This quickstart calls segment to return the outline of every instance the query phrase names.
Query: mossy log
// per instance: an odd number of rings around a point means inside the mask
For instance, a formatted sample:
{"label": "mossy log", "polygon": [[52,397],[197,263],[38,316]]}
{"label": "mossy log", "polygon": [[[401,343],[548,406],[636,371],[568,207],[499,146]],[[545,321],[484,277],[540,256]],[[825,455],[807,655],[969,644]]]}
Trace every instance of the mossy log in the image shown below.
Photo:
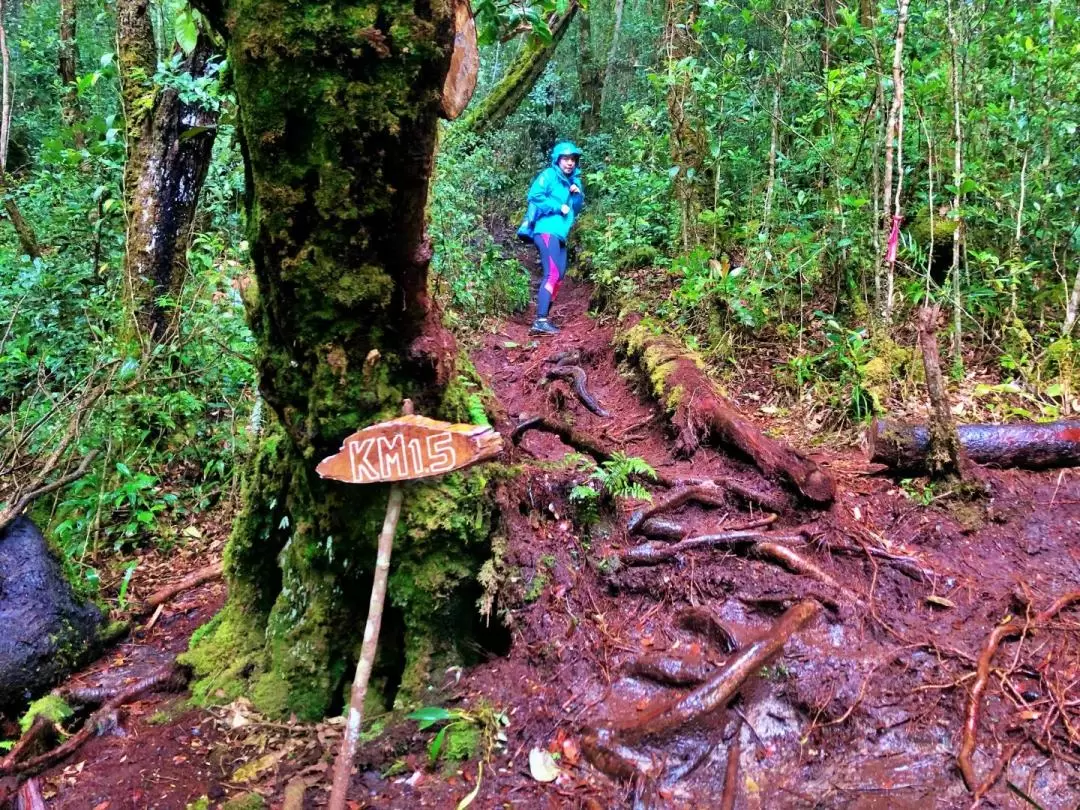
{"label": "mossy log", "polygon": [[[467,390],[459,383],[457,347],[428,294],[427,276],[431,250],[423,228],[437,129],[455,35],[454,3],[418,0],[197,0],[196,5],[225,37],[239,108],[239,128],[247,175],[249,241],[256,283],[245,297],[257,346],[260,392],[273,411],[245,479],[245,502],[223,556],[230,597],[221,614],[196,634],[185,660],[196,669],[195,699],[224,702],[246,693],[265,714],[313,719],[340,708],[361,645],[378,535],[387,504],[387,486],[321,481],[314,467],[356,429],[396,416],[407,397],[422,415],[467,422]],[[476,574],[489,553],[492,513],[486,468],[474,468],[406,486],[379,652],[369,697],[383,708],[397,695],[405,703],[418,699],[431,673],[462,661],[458,643],[478,627]]]}
{"label": "mossy log", "polygon": [[689,455],[706,439],[714,437],[747,455],[767,477],[787,483],[808,499],[817,503],[829,503],[834,499],[836,486],[832,476],[796,450],[765,435],[726,398],[704,371],[702,361],[673,338],[660,334],[650,321],[633,315],[620,331],[619,341],[624,352],[637,361],[647,375],[651,392],[664,406],[678,434],[676,451]]}
{"label": "mossy log", "polygon": [[[1051,423],[982,424],[960,425],[957,430],[961,447],[968,459],[980,464],[1002,468],[1017,467],[1035,469],[1080,466],[1080,420],[1063,420]],[[929,430],[924,424],[903,424],[884,418],[874,420],[868,432],[867,441],[872,462],[886,465],[894,470],[911,472],[925,470],[930,446]]]}
{"label": "mossy log", "polygon": [[550,41],[545,42],[534,36],[523,45],[519,54],[500,81],[465,117],[463,126],[477,135],[482,135],[498,127],[509,115],[513,113],[539,80],[567,31],[578,10],[578,4],[572,1],[566,13],[550,26],[552,36]]}

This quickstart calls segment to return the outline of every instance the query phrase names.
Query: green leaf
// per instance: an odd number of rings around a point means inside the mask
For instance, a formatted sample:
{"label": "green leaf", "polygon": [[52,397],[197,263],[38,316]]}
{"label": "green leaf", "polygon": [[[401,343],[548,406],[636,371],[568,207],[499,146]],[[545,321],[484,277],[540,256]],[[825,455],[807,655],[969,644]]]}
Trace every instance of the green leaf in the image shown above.
{"label": "green leaf", "polygon": [[431,762],[435,762],[437,760],[447,733],[447,729],[451,726],[447,725],[442,728],[433,739],[428,750]]}
{"label": "green leaf", "polygon": [[452,713],[446,709],[441,707],[424,707],[406,715],[406,719],[412,719],[417,721],[419,730],[423,730],[437,723],[452,719],[453,717]]}
{"label": "green leaf", "polygon": [[175,19],[174,24],[176,42],[185,54],[190,54],[196,46],[199,32],[197,23],[192,9],[186,7],[180,11]]}

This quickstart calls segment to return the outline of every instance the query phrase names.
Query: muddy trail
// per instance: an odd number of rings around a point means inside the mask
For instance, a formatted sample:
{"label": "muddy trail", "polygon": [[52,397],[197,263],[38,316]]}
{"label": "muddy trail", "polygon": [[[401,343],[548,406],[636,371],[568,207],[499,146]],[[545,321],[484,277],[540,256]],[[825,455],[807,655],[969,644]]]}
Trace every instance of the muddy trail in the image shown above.
{"label": "muddy trail", "polygon": [[[753,464],[721,448],[704,446],[685,458],[676,454],[677,436],[637,370],[617,353],[615,325],[589,316],[589,286],[569,281],[553,313],[563,332],[552,338],[530,338],[524,313],[482,337],[471,358],[496,397],[494,421],[519,472],[497,484],[502,523],[495,548],[492,620],[509,626],[509,648],[464,671],[454,667],[433,688],[430,702],[458,712],[484,759],[431,765],[428,750],[438,728],[420,730],[412,719],[377,718],[361,749],[350,795],[351,808],[452,807],[475,790],[473,808],[964,808],[972,806],[1074,810],[1080,802],[1080,606],[1070,602],[1080,588],[1080,475],[1075,471],[984,471],[989,497],[975,504],[907,488],[873,471],[859,448],[822,450],[809,456],[838,483],[835,503],[817,507],[763,476]],[[146,808],[221,807],[229,798],[251,793],[288,810],[326,806],[329,763],[342,736],[338,719],[315,725],[260,719],[243,699],[212,711],[188,710],[182,695],[154,690],[126,708],[116,728],[40,775],[48,808]],[[176,598],[152,630],[138,634],[76,681],[83,686],[142,677],[185,646],[190,635],[224,601],[223,585],[209,584]],[[660,479],[632,478],[651,492],[651,501],[625,498],[590,505],[570,496],[613,451],[646,460]],[[759,391],[732,399],[758,424],[797,444],[808,438],[770,425]]]}

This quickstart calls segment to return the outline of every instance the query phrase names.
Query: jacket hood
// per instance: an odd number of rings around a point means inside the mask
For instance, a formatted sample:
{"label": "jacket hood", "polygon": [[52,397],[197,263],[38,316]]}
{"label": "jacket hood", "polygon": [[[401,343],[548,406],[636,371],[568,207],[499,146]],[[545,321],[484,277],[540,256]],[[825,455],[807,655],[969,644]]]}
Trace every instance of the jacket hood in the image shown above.
{"label": "jacket hood", "polygon": [[573,142],[560,142],[553,148],[552,153],[551,162],[552,166],[557,166],[558,160],[561,156],[568,155],[572,155],[580,160],[581,155],[581,151]]}

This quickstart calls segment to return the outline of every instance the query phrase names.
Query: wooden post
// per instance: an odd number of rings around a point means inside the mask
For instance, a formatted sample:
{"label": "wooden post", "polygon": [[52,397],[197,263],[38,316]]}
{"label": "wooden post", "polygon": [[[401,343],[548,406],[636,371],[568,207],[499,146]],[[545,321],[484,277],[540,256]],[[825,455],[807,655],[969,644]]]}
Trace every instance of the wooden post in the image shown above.
{"label": "wooden post", "polygon": [[403,496],[402,483],[392,483],[390,490],[387,511],[378,543],[377,557],[367,620],[361,651],[351,692],[345,735],[334,766],[332,787],[328,806],[329,810],[344,810],[353,762],[358,743],[363,717],[363,707],[376,653],[386,592],[394,536],[400,515]]}

